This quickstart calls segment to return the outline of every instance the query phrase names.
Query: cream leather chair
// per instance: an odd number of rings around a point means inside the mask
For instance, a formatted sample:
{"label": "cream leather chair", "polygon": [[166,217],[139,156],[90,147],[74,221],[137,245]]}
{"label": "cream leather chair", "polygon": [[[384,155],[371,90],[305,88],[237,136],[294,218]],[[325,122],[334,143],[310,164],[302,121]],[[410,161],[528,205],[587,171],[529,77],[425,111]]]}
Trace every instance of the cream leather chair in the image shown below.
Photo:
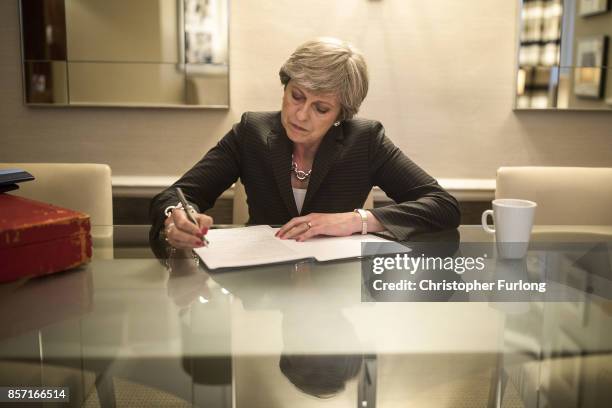
{"label": "cream leather chair", "polygon": [[604,225],[608,226],[612,225],[612,168],[552,167],[500,167],[497,172],[496,198],[514,198],[531,200],[537,202],[538,206],[535,216],[534,225]]}
{"label": "cream leather chair", "polygon": [[113,221],[111,171],[109,166],[105,164],[75,163],[0,163],[0,169],[13,168],[19,168],[27,171],[34,176],[35,180],[20,184],[20,189],[9,192],[12,194],[60,206],[85,213],[89,215],[92,227],[92,236],[96,250],[95,257],[112,258],[112,227]]}
{"label": "cream leather chair", "polygon": [[[595,242],[603,235],[609,237],[612,225],[612,168],[548,167],[500,167],[497,172],[496,198],[514,198],[531,200],[537,202],[532,239],[546,242],[559,241],[576,242],[580,241]],[[529,306],[523,313],[518,308],[513,312],[512,325],[506,324],[504,330],[504,349],[509,350],[521,350],[521,353],[507,354],[510,362],[508,370],[500,365],[496,368],[498,373],[493,379],[491,390],[498,389],[503,395],[504,391],[505,378],[511,378],[509,383],[521,384],[521,393],[524,397],[537,392],[541,383],[540,374],[542,365],[547,363],[536,357],[542,353],[538,338],[531,338],[531,334],[525,332],[524,325],[533,325],[534,319],[542,319],[539,306]],[[565,366],[563,370],[572,376],[572,360],[568,358],[559,358],[555,364],[561,364]],[[551,376],[548,387],[555,383],[556,391],[566,391],[572,388]],[[504,305],[505,314],[509,317],[508,309]]]}
{"label": "cream leather chair", "polygon": [[239,179],[234,185],[233,210],[232,224],[246,224],[248,220],[249,216],[248,209],[247,198],[244,186]]}
{"label": "cream leather chair", "polygon": [[[249,218],[247,201],[246,200],[246,193],[243,184],[238,180],[234,186],[233,211],[233,224],[246,224]],[[373,195],[373,189],[368,196],[365,203],[363,208],[368,209],[374,208]]]}

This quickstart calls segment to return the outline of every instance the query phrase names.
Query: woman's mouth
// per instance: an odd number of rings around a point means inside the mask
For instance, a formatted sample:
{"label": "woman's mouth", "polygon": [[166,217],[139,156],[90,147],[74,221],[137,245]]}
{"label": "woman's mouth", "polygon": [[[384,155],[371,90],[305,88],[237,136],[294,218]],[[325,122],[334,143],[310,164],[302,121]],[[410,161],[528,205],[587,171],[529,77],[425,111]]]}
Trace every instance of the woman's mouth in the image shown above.
{"label": "woman's mouth", "polygon": [[290,123],[291,127],[295,130],[299,131],[300,132],[307,132],[307,129],[305,129],[291,122]]}

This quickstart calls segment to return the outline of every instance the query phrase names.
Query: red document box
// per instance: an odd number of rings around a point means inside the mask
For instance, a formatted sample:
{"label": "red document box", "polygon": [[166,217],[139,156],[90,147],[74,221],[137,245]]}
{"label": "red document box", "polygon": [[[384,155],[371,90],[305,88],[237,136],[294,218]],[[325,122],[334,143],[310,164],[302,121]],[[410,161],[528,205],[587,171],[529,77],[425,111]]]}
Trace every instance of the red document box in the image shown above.
{"label": "red document box", "polygon": [[89,216],[82,213],[8,194],[0,194],[0,283],[18,279],[28,276],[44,275],[72,268],[87,262],[91,259],[92,251],[91,229]]}

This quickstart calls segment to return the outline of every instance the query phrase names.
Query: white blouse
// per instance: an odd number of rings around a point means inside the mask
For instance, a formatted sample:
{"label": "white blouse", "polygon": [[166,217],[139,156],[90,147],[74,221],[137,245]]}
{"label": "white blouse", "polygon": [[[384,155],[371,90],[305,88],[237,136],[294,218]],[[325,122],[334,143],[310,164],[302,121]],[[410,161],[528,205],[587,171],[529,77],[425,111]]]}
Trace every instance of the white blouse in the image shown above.
{"label": "white blouse", "polygon": [[301,214],[301,212],[307,189],[304,189],[292,188],[295,202],[297,206],[298,214]]}

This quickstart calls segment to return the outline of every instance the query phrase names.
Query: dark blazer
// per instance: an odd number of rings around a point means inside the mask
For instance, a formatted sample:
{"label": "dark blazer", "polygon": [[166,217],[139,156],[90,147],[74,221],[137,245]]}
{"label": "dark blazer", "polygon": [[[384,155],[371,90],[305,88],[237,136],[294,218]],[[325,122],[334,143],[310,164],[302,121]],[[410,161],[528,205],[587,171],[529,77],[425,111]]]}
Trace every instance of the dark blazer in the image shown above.
{"label": "dark blazer", "polygon": [[[347,212],[362,207],[372,187],[378,186],[397,204],[371,209],[372,213],[396,239],[403,240],[418,232],[457,228],[460,217],[457,201],[431,177],[404,155],[385,135],[383,126],[377,121],[356,118],[344,121],[337,127],[331,127],[321,143],[314,159],[311,175],[301,214]],[[245,186],[249,211],[249,224],[282,224],[299,215],[294,199],[291,184],[291,165],[292,143],[286,134],[280,120],[280,112],[248,112],[202,159],[169,188],[160,193],[151,201],[150,214],[152,221],[151,238],[156,238],[163,224],[165,208],[178,202],[172,187],[181,187],[188,201],[202,213],[213,206],[217,198],[239,178]]]}

